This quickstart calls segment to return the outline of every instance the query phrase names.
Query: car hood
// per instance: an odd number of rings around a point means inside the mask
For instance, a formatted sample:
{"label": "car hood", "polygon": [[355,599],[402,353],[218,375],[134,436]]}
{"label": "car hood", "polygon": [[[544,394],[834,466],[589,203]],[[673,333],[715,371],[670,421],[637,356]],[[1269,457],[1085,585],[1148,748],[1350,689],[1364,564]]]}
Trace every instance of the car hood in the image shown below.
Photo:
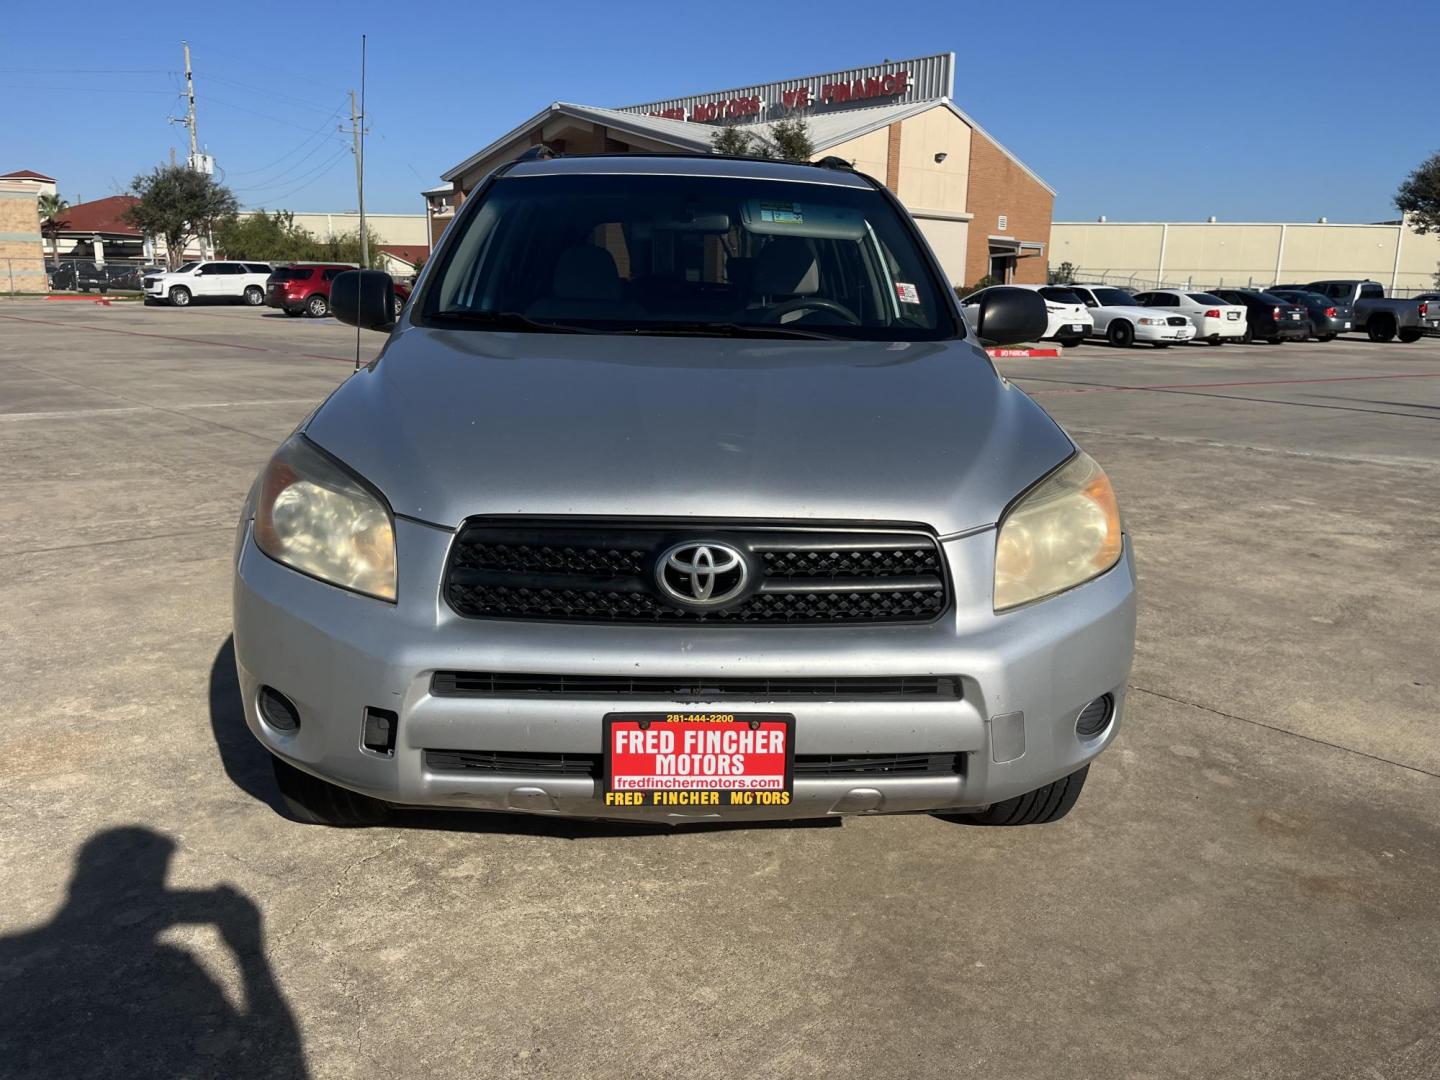
{"label": "car hood", "polygon": [[470,515],[511,514],[915,522],[944,535],[993,524],[1013,497],[1072,453],[1071,440],[1029,397],[997,375],[983,352],[969,342],[845,342],[472,332],[406,326],[391,337],[378,360],[343,383],[309,421],[305,434],[381,489],[397,513],[452,528]]}

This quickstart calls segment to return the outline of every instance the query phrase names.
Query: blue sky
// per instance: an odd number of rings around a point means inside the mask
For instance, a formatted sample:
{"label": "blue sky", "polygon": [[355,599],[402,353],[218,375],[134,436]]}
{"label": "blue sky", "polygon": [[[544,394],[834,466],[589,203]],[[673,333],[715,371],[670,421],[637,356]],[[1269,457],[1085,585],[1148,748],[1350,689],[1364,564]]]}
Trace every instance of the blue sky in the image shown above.
{"label": "blue sky", "polygon": [[1057,189],[1056,218],[1278,220],[1368,221],[1394,217],[1391,194],[1407,172],[1440,146],[1440,129],[1428,125],[1440,100],[1440,64],[1428,48],[1377,50],[1362,44],[1369,23],[1387,40],[1407,25],[1432,33],[1435,9],[1424,2],[1372,9],[1325,1],[1281,9],[1255,4],[1162,5],[935,3],[651,3],[601,4],[568,0],[523,4],[290,3],[67,4],[62,18],[44,4],[11,5],[0,49],[0,172],[27,167],[57,176],[71,202],[120,192],[133,175],[185,149],[185,132],[165,119],[183,114],[180,38],[190,40],[196,72],[200,135],[246,206],[337,211],[355,206],[353,158],[336,126],[348,112],[347,90],[358,83],[359,33],[369,33],[371,139],[367,142],[367,208],[374,212],[420,212],[419,190],[437,183],[439,173],[554,100],[619,105],[942,51],[957,52],[956,102]]}

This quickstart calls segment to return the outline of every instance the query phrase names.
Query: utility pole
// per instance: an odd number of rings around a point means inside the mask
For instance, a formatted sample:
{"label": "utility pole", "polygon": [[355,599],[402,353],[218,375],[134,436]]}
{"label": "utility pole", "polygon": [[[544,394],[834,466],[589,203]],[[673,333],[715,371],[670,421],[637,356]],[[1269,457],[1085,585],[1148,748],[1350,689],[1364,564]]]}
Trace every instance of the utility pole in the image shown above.
{"label": "utility pole", "polygon": [[198,145],[196,123],[195,97],[190,52],[188,42],[182,42],[184,52],[186,85],[188,101],[187,118],[186,123],[189,130],[190,152],[190,168],[195,169],[198,164]]}
{"label": "utility pole", "polygon": [[[365,68],[366,36],[362,35],[361,89],[358,109],[355,90],[350,90],[351,114],[351,126],[348,131],[352,136],[352,152],[355,156],[361,256],[361,268],[368,268],[368,236],[366,226],[364,195],[364,169],[363,165],[365,122]],[[347,131],[343,126],[339,130],[343,132]]]}

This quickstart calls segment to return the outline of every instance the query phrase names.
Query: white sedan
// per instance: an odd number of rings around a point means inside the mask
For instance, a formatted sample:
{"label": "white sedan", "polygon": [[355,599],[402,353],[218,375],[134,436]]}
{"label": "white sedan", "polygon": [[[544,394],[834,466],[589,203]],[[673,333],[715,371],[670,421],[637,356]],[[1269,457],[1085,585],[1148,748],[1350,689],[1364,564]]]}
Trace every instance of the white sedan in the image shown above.
{"label": "white sedan", "polygon": [[1165,348],[1174,343],[1187,342],[1196,336],[1197,330],[1188,317],[1182,315],[1156,311],[1138,304],[1130,294],[1118,288],[1100,285],[1092,286],[1068,285],[1067,289],[1082,300],[1094,320],[1093,336],[1103,338],[1115,347],[1127,347],[1136,342],[1146,343],[1158,348]]}
{"label": "white sedan", "polygon": [[[1056,341],[1065,346],[1077,345],[1094,330],[1094,322],[1080,298],[1063,286],[1017,285],[1004,287],[1020,288],[1038,292],[1045,299],[1048,316],[1048,324],[1043,339]],[[961,300],[967,318],[973,321],[978,315],[980,299],[988,289],[982,289]]]}
{"label": "white sedan", "polygon": [[1177,290],[1156,290],[1134,296],[1134,303],[1149,308],[1172,312],[1186,317],[1196,328],[1196,338],[1205,340],[1212,345],[1218,345],[1228,340],[1237,342],[1245,336],[1247,324],[1247,310],[1244,306],[1230,304],[1218,297],[1204,292],[1184,292]]}

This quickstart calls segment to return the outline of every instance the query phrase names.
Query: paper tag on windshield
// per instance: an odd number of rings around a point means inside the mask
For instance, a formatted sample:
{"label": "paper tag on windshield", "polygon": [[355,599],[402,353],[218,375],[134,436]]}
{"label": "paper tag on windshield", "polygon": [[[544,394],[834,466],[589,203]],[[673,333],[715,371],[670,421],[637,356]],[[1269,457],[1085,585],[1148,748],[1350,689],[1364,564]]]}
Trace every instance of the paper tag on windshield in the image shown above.
{"label": "paper tag on windshield", "polygon": [[910,283],[897,282],[895,286],[898,299],[901,303],[917,305],[921,302],[915,284]]}
{"label": "paper tag on windshield", "polygon": [[804,224],[804,217],[800,204],[761,202],[760,207],[760,218],[762,222],[782,224]]}

